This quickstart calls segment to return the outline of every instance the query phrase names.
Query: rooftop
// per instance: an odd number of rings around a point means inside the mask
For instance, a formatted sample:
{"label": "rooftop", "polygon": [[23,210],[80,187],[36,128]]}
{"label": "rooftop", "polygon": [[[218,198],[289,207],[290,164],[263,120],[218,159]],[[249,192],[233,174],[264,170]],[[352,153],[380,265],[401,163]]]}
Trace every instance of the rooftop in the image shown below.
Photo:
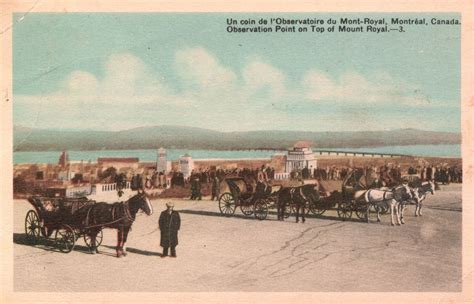
{"label": "rooftop", "polygon": [[310,148],[312,144],[312,142],[308,141],[299,141],[294,144],[293,148]]}
{"label": "rooftop", "polygon": [[97,163],[111,162],[130,163],[137,163],[139,162],[139,158],[130,158],[112,157],[106,157],[102,158],[98,158]]}

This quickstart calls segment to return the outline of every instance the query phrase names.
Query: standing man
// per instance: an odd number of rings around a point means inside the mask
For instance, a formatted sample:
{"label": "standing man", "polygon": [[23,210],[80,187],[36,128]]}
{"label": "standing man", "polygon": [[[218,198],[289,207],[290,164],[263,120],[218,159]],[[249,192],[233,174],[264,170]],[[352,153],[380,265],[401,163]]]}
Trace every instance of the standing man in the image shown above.
{"label": "standing man", "polygon": [[191,187],[191,195],[190,199],[193,200],[202,200],[201,186],[201,182],[199,177],[196,175],[190,177]]}
{"label": "standing man", "polygon": [[197,197],[197,184],[193,176],[191,174],[191,185],[190,189],[191,193],[190,200],[195,200]]}
{"label": "standing man", "polygon": [[178,231],[180,228],[180,217],[178,212],[173,210],[174,206],[175,205],[171,202],[166,203],[167,209],[162,212],[159,219],[159,228],[161,232],[160,246],[163,247],[163,253],[161,258],[168,256],[168,251],[171,246],[171,257],[176,257],[176,247],[178,244]]}
{"label": "standing man", "polygon": [[426,180],[431,181],[433,178],[433,169],[431,163],[428,168],[426,170]]}
{"label": "standing man", "polygon": [[219,179],[216,174],[213,178],[212,183],[211,193],[212,192],[211,200],[214,200],[215,197],[217,201],[219,199],[220,191],[220,183]]}
{"label": "standing man", "polygon": [[200,178],[196,178],[195,180],[196,184],[196,199],[198,200],[202,200],[201,183],[201,182]]}

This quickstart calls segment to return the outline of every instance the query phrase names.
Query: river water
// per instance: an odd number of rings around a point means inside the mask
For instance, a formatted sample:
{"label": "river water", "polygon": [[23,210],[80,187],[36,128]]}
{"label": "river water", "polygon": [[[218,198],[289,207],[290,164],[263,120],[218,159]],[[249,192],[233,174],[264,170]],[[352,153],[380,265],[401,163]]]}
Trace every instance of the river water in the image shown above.
{"label": "river water", "polygon": [[[321,150],[326,150],[345,151],[402,154],[421,156],[444,157],[461,157],[461,145],[413,145],[411,146],[392,146],[378,147],[356,148],[313,149],[314,151]],[[167,154],[168,160],[175,160],[186,153],[190,155],[195,159],[237,159],[248,158],[252,159],[259,158],[268,158],[277,153],[285,153],[285,151],[240,150],[236,151],[198,150],[168,149]],[[156,161],[157,155],[157,150],[151,149],[145,150],[110,150],[88,151],[68,151],[70,161],[90,161],[94,162],[100,157],[138,157],[140,161]],[[13,158],[14,164],[27,163],[57,163],[61,152],[59,151],[30,151],[26,152],[13,152]]]}

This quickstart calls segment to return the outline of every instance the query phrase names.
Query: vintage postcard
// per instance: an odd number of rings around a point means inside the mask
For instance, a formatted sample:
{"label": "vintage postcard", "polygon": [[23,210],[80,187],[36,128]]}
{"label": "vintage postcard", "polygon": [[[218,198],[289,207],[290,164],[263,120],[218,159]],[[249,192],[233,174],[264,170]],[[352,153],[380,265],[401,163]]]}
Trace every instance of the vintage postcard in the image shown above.
{"label": "vintage postcard", "polygon": [[6,302],[67,301],[112,301],[111,294],[120,301],[235,302],[389,301],[472,302],[472,105],[472,2],[462,0],[436,7],[428,2],[329,2],[325,4],[264,2],[219,4],[210,1],[174,3],[156,1],[145,3],[100,1],[88,2],[2,2],[2,134],[2,295]]}

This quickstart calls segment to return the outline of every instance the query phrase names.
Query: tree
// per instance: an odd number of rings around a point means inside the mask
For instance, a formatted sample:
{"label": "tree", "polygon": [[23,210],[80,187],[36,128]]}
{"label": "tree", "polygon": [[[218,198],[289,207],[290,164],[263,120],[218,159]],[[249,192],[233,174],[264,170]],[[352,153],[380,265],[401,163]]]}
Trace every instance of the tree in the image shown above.
{"label": "tree", "polygon": [[28,186],[26,180],[22,176],[18,176],[13,179],[13,189],[14,193],[27,193]]}
{"label": "tree", "polygon": [[99,178],[102,180],[108,179],[112,181],[115,181],[117,174],[117,169],[114,167],[110,167],[108,168],[99,174]]}

